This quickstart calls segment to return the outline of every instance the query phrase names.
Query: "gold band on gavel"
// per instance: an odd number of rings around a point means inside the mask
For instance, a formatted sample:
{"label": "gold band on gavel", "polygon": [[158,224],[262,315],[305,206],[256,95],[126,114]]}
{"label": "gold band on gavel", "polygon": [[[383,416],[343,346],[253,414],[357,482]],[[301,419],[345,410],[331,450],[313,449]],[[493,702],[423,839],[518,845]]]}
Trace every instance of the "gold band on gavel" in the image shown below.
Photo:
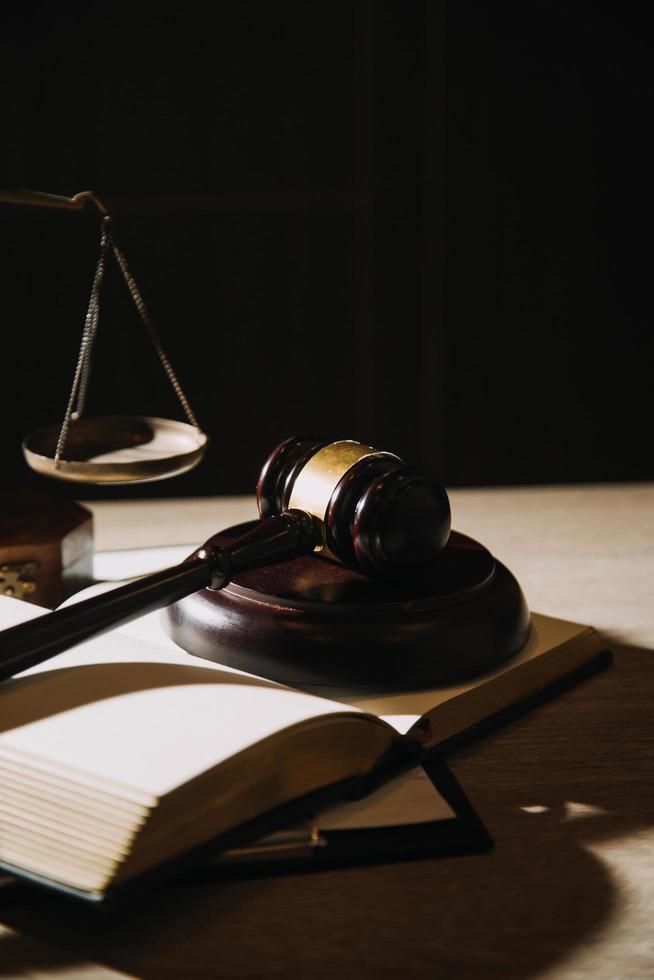
{"label": "gold band on gavel", "polygon": [[310,458],[297,477],[293,486],[288,506],[305,511],[324,521],[330,499],[339,481],[354,464],[365,457],[378,454],[378,450],[351,440],[344,440],[327,445]]}

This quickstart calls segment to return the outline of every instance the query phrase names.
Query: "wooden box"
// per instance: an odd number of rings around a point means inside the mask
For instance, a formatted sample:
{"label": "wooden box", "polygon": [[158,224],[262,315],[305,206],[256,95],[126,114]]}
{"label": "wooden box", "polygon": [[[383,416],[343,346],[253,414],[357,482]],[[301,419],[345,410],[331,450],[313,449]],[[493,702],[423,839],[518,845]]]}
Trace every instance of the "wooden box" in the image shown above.
{"label": "wooden box", "polygon": [[78,503],[28,491],[14,491],[0,493],[0,594],[12,596],[53,609],[67,597],[93,581],[93,515]]}

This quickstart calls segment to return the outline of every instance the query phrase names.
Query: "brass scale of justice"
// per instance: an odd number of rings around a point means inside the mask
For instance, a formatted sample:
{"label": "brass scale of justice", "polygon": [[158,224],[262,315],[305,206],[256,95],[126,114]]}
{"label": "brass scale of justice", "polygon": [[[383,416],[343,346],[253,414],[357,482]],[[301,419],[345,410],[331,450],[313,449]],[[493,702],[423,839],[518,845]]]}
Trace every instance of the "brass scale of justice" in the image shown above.
{"label": "brass scale of justice", "polygon": [[[399,457],[356,442],[304,435],[288,438],[274,449],[262,468],[256,489],[260,520],[222,530],[180,564],[1,632],[0,639],[0,681],[79,643],[157,608],[165,608],[165,627],[175,642],[191,654],[283,683],[310,689],[410,690],[452,683],[487,671],[516,655],[528,639],[531,617],[516,578],[479,543],[450,529],[450,504],[444,488],[424,469],[406,466]],[[112,219],[102,201],[90,191],[69,198],[30,191],[0,192],[0,202],[80,210],[92,203],[100,213],[100,249],[72,387],[63,422],[26,437],[23,447],[27,463],[41,474],[79,483],[131,483],[162,479],[187,471],[201,461],[209,441],[198,425],[115,238]],[[98,321],[106,256],[112,252],[139,314],[188,421],[119,416],[85,419],[83,412]]]}

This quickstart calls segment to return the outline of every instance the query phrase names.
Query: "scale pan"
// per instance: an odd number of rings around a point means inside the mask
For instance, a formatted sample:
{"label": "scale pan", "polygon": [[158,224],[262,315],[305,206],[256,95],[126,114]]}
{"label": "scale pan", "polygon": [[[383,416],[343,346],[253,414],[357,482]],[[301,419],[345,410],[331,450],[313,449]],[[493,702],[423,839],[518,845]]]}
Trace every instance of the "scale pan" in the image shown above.
{"label": "scale pan", "polygon": [[82,418],[71,421],[65,444],[65,457],[55,462],[55,453],[61,427],[56,425],[39,430],[29,435],[23,442],[23,452],[28,465],[40,474],[67,481],[88,484],[120,484],[149,482],[179,475],[191,469],[201,461],[209,442],[207,435],[190,424],[179,421],[153,417],[115,415],[92,418]]}

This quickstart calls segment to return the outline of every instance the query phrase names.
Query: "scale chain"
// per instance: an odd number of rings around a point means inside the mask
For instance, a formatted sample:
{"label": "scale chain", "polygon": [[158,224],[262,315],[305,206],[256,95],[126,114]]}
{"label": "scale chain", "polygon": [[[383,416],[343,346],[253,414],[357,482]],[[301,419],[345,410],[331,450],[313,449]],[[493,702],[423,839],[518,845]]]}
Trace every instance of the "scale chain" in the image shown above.
{"label": "scale chain", "polygon": [[188,420],[199,431],[200,427],[173,368],[161,344],[158,334],[150,317],[141,294],[136,283],[128,269],[124,254],[112,237],[111,242],[112,250],[134,303],[171,385],[185,413]]}
{"label": "scale chain", "polygon": [[150,317],[139,289],[128,268],[124,254],[117,244],[111,232],[111,217],[105,214],[101,229],[100,253],[93,281],[74,378],[64,419],[60,432],[54,457],[55,467],[59,464],[66,444],[70,423],[83,414],[90,374],[92,352],[98,326],[100,306],[100,292],[103,280],[107,249],[111,248],[129,292],[163,368],[189,422],[200,431],[200,427],[174,370],[163,348],[158,334]]}
{"label": "scale chain", "polygon": [[[90,322],[87,333],[87,342],[79,384],[75,408],[71,415],[73,421],[83,416],[91,368],[93,349],[97,333],[100,308],[100,292],[99,287],[97,292],[91,296],[88,313]],[[106,245],[105,243],[103,261],[106,254]]]}
{"label": "scale chain", "polygon": [[[83,408],[89,376],[91,352],[96,333],[99,314],[99,297],[104,274],[105,258],[109,242],[104,224],[101,230],[100,252],[94,276],[73,382],[64,418],[58,439],[54,460],[55,467],[59,464],[66,444],[70,423],[73,418],[79,417]],[[72,410],[76,402],[75,412]]]}

